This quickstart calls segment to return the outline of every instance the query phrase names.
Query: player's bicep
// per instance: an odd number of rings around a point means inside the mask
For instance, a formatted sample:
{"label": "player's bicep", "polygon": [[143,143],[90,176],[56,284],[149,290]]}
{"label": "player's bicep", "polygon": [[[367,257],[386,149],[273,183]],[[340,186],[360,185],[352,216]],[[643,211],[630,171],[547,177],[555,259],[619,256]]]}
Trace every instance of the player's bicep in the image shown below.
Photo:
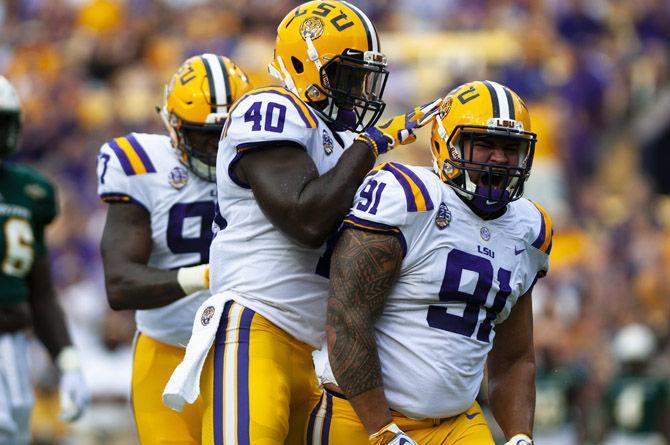
{"label": "player's bicep", "polygon": [[260,207],[273,224],[281,229],[285,230],[287,225],[294,222],[294,214],[301,204],[300,196],[307,183],[318,177],[318,172],[314,163],[301,146],[286,144],[278,144],[271,147],[265,147],[252,150],[239,161],[240,172],[251,188]]}
{"label": "player's bicep", "polygon": [[489,368],[493,370],[499,369],[504,370],[510,364],[520,360],[530,360],[533,356],[533,325],[532,302],[532,288],[518,299],[509,316],[505,321],[496,326],[496,335],[493,348],[489,356]]}
{"label": "player's bicep", "polygon": [[399,272],[403,256],[403,250],[400,243],[396,237],[378,233],[373,233],[356,229],[345,229],[337,242],[333,255],[330,273],[330,285],[329,320],[339,317],[350,317],[352,313],[362,317],[361,322],[371,323],[381,314],[389,291],[396,279]]}
{"label": "player's bicep", "polygon": [[140,206],[130,203],[114,203],[109,206],[101,243],[101,251],[106,274],[120,273],[126,263],[135,263],[146,264],[150,257],[152,245],[150,216],[146,210]]}

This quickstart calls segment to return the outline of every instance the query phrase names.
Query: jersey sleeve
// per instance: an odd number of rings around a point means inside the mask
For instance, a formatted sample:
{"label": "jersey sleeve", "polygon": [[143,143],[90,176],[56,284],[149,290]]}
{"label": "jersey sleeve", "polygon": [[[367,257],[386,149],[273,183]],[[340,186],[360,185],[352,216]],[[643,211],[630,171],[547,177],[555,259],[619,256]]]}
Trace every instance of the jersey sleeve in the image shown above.
{"label": "jersey sleeve", "polygon": [[269,145],[280,142],[288,142],[308,147],[310,139],[318,125],[318,121],[312,110],[294,94],[283,88],[263,88],[251,92],[244,96],[235,104],[228,117],[222,136],[228,146],[234,147],[239,155],[243,155],[247,151],[254,149],[262,149],[264,145]]}
{"label": "jersey sleeve", "polygon": [[141,179],[143,175],[157,172],[149,157],[135,136],[131,135],[113,139],[102,145],[97,160],[98,194],[102,200],[109,203],[116,202],[132,202],[146,209],[150,208],[150,193],[141,186]]}
{"label": "jersey sleeve", "polygon": [[429,193],[425,185],[416,173],[404,165],[395,163],[387,163],[379,166],[368,175],[356,193],[351,211],[344,220],[343,227],[351,228],[390,235],[397,237],[405,255],[412,242],[418,227],[413,221],[417,215],[433,210],[434,206]]}
{"label": "jersey sleeve", "polygon": [[533,203],[538,213],[538,216],[532,236],[534,240],[530,245],[534,248],[538,278],[544,277],[547,273],[549,268],[549,257],[552,247],[553,233],[553,226],[551,218],[544,208],[534,201]]}

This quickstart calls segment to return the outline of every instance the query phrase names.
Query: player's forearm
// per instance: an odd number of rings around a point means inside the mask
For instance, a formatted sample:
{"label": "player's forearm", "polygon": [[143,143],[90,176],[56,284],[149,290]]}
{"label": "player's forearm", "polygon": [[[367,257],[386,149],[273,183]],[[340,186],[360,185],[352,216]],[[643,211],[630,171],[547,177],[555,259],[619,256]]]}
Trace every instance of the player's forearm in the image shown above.
{"label": "player's forearm", "polygon": [[165,306],[186,296],[177,279],[178,270],[163,270],[139,264],[127,264],[114,271],[106,270],[106,287],[108,299],[111,308],[115,310],[140,309],[151,309]]}
{"label": "player's forearm", "polygon": [[54,359],[63,348],[72,344],[66,324],[64,313],[56,297],[51,279],[50,262],[46,253],[35,257],[31,271],[27,278],[29,286],[29,294],[28,303],[30,307],[34,332],[47,349]]}
{"label": "player's forearm", "polygon": [[360,316],[347,315],[338,309],[341,305],[338,301],[330,301],[327,327],[329,355],[333,373],[340,387],[350,402],[369,434],[373,434],[392,420],[389,408],[384,393],[383,382],[374,333],[373,322],[369,314],[362,314],[358,311],[346,311],[357,312]]}
{"label": "player's forearm", "polygon": [[535,363],[531,356],[494,370],[489,367],[489,400],[494,417],[508,439],[515,434],[523,433],[532,437],[535,402]]}
{"label": "player's forearm", "polygon": [[55,359],[60,351],[67,346],[73,345],[67,327],[63,310],[56,300],[55,297],[51,291],[49,296],[43,296],[38,300],[31,304],[31,309],[33,321],[33,329],[37,337],[44,345],[49,352],[51,357]]}
{"label": "player's forearm", "polygon": [[363,142],[356,142],[347,149],[339,160],[335,167],[323,175],[315,178],[307,183],[300,193],[290,223],[285,225],[287,233],[306,245],[313,247],[319,247],[333,234],[351,208],[353,198],[363,179],[374,165],[375,159],[370,149]]}
{"label": "player's forearm", "polygon": [[374,321],[371,315],[364,310],[350,310],[345,307],[348,303],[331,296],[328,306],[328,319],[326,328],[328,341],[329,357],[333,372],[338,384],[349,399],[376,388],[383,387],[380,362],[378,356],[374,332]]}
{"label": "player's forearm", "polygon": [[[372,434],[393,420],[384,393],[382,375],[374,335],[373,329],[367,329],[359,325],[351,325],[337,320],[338,315],[329,316],[329,321],[327,326],[329,353],[333,373],[340,387],[348,399],[369,434]],[[347,332],[356,332],[358,335],[347,335]],[[338,312],[329,307],[329,313]]]}

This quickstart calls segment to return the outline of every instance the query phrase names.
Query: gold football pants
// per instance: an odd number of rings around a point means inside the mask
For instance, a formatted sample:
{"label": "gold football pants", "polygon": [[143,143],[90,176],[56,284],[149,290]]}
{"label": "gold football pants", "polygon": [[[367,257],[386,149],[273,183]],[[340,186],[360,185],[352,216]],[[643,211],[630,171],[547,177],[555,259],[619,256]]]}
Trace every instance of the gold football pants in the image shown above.
{"label": "gold football pants", "polygon": [[[479,404],[475,401],[467,411],[459,415],[449,418],[416,420],[410,419],[396,412],[392,412],[394,422],[420,445],[495,445],[491,433],[483,413]],[[308,423],[307,432],[307,445],[368,445],[368,434],[348,401],[342,397],[324,390],[321,394],[321,398],[312,409]]]}
{"label": "gold football pants", "polygon": [[165,406],[162,402],[162,393],[173,371],[182,360],[185,350],[182,348],[163,343],[145,335],[138,333],[136,338],[133,362],[132,385],[132,403],[140,444],[145,445],[191,445],[200,444],[203,407],[201,397],[192,405],[185,405],[182,412],[178,413]]}
{"label": "gold football pants", "polygon": [[311,355],[312,347],[297,340],[257,313],[235,302],[228,302],[225,307],[219,326],[214,346],[210,351],[200,380],[205,409],[203,421],[203,444],[226,445],[296,445],[304,443],[304,434],[309,412],[318,399],[319,395]]}

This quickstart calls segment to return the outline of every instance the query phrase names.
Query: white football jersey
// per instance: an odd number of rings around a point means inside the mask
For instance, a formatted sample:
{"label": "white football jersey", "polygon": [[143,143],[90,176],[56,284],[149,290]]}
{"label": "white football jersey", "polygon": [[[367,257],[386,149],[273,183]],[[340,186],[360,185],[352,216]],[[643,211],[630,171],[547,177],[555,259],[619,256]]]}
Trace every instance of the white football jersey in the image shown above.
{"label": "white football jersey", "polygon": [[[486,359],[495,336],[495,325],[504,321],[519,298],[532,288],[537,278],[546,274],[552,233],[551,220],[540,207],[523,198],[508,204],[506,213],[494,220],[485,221],[473,213],[452,188],[444,183],[430,169],[387,162],[370,173],[357,192],[351,212],[345,219],[343,226],[396,236],[403,248],[404,256],[397,281],[392,288],[383,311],[375,326],[386,397],[391,407],[411,418],[444,418],[462,413],[472,405],[479,390]],[[322,381],[332,380],[321,353],[315,358]]]}
{"label": "white football jersey", "polygon": [[328,262],[322,258],[325,248],[313,249],[298,244],[279,231],[267,218],[259,206],[250,187],[239,179],[234,172],[235,164],[248,149],[262,150],[262,143],[293,143],[301,145],[313,160],[320,175],[331,169],[347,147],[353,143],[352,133],[346,132],[333,133],[321,119],[294,94],[283,88],[254,89],[235,103],[224,128],[217,159],[217,193],[221,219],[216,221],[214,239],[211,246],[210,275],[212,293],[228,292],[230,298],[260,314],[302,342],[318,347],[324,339],[325,320],[328,285]]}
{"label": "white football jersey", "polygon": [[[212,237],[211,229],[214,216],[216,187],[214,183],[203,180],[188,170],[181,162],[168,137],[163,135],[131,133],[123,137],[113,139],[102,145],[98,158],[98,193],[102,200],[108,202],[132,202],[144,208],[150,215],[152,235],[152,250],[148,265],[160,269],[175,269],[181,267],[207,263],[209,259],[209,247]],[[194,316],[199,305],[211,294],[207,291],[200,291],[160,308],[136,311],[137,328],[141,332],[157,340],[174,345],[185,346],[189,340]]]}

